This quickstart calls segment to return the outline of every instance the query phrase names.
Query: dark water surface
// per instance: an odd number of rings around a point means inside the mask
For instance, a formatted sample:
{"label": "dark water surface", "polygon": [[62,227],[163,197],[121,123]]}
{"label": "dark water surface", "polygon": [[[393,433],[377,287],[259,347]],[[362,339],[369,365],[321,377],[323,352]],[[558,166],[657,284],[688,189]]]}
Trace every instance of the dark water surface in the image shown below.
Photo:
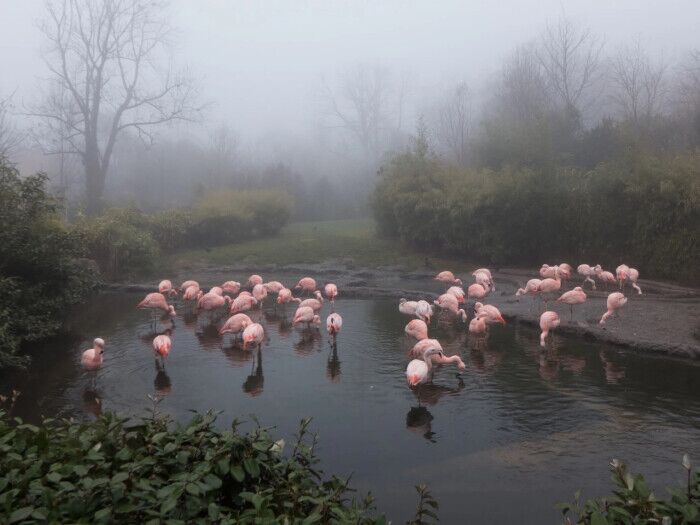
{"label": "dark water surface", "polygon": [[[150,407],[146,396],[156,391],[165,397],[159,408],[181,419],[190,418],[190,410],[222,410],[219,423],[226,427],[232,419],[256,415],[264,426],[276,426],[275,434],[290,441],[302,417],[311,416],[320,440],[319,452],[324,470],[341,475],[353,474],[353,484],[360,492],[373,491],[379,508],[395,523],[404,522],[415,510],[414,484],[427,483],[440,504],[440,516],[443,523],[560,523],[554,504],[568,499],[581,487],[586,497],[609,492],[608,461],[614,457],[630,462],[634,470],[644,473],[660,496],[665,486],[682,483],[681,454],[700,460],[700,367],[697,363],[639,355],[629,351],[555,336],[546,352],[540,352],[537,331],[523,327],[494,327],[486,341],[468,337],[464,324],[433,322],[430,334],[441,341],[447,354],[460,353],[468,368],[459,378],[452,367],[437,370],[433,384],[413,393],[405,385],[406,352],[411,344],[402,331],[408,319],[398,312],[395,300],[339,300],[335,304],[345,323],[334,353],[324,332],[296,330],[289,325],[295,307],[275,310],[271,302],[252,318],[261,320],[268,337],[258,364],[255,352],[246,352],[233,345],[229,336],[222,340],[204,316],[181,315],[187,310],[180,306],[166,373],[156,371],[151,345],[153,335],[148,313],[134,309],[140,295],[104,294],[79,309],[70,324],[81,337],[39,349],[28,373],[2,379],[1,392],[15,386],[22,392],[13,414],[35,421],[40,414],[91,416],[102,409],[136,414]],[[105,363],[95,382],[100,404],[91,392],[92,376],[79,368],[80,354],[97,335],[107,340]],[[328,305],[324,305],[322,320],[328,313]]]}

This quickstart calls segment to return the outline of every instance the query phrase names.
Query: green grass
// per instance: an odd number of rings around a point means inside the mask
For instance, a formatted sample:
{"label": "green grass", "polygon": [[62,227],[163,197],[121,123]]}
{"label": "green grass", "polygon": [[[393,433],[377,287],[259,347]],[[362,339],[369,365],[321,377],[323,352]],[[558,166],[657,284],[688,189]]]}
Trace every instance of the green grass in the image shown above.
{"label": "green grass", "polygon": [[456,261],[433,257],[429,254],[414,251],[395,240],[381,239],[376,236],[374,222],[370,220],[339,220],[341,221],[303,222],[289,224],[275,237],[262,239],[203,250],[188,251],[177,254],[174,261],[176,266],[190,266],[194,264],[205,266],[240,264],[258,265],[275,263],[280,265],[301,264],[312,264],[333,261],[353,264],[357,267],[402,266],[409,270],[426,269],[426,254],[430,260],[430,265],[436,268],[446,265],[455,270],[459,270],[465,265]]}

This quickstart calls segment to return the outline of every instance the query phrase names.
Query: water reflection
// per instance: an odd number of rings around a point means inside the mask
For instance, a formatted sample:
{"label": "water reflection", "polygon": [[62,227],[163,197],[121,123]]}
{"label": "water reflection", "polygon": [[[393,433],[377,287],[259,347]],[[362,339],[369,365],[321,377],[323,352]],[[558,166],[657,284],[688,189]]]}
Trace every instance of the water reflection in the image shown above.
{"label": "water reflection", "polygon": [[341,362],[338,356],[337,341],[333,340],[332,342],[329,342],[330,349],[329,356],[327,362],[326,376],[331,382],[336,383],[340,382],[341,368]]}
{"label": "water reflection", "polygon": [[606,352],[601,350],[599,353],[599,357],[602,362],[607,384],[617,384],[626,377],[625,368],[622,366],[613,362],[606,354]]}
{"label": "water reflection", "polygon": [[418,406],[416,407],[411,407],[406,416],[406,428],[411,431],[417,433],[429,441],[435,444],[434,435],[435,435],[432,431],[432,422],[434,418],[427,408],[422,406]]}
{"label": "water reflection", "polygon": [[172,382],[170,378],[165,369],[165,366],[160,364],[158,359],[155,360],[156,375],[154,381],[154,387],[155,391],[159,396],[164,397],[168,396],[172,390]]}
{"label": "water reflection", "polygon": [[303,356],[307,356],[321,351],[321,333],[319,329],[315,327],[310,327],[308,328],[304,328],[300,330],[300,338],[294,345],[294,349],[297,354]]}
{"label": "water reflection", "polygon": [[262,352],[261,348],[257,348],[257,359],[253,359],[253,371],[246,379],[243,385],[243,391],[253,397],[257,396],[263,392],[264,378],[262,364]]}
{"label": "water reflection", "polygon": [[83,408],[84,412],[89,414],[95,417],[99,417],[102,413],[102,401],[97,390],[91,387],[87,387],[83,392],[82,398],[83,404]]}

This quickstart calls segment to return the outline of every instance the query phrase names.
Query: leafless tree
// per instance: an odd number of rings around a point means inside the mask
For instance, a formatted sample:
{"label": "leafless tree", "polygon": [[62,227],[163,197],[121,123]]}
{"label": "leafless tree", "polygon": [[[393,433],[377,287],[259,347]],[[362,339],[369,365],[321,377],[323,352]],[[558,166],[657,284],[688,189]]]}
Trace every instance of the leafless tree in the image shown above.
{"label": "leafless tree", "polygon": [[521,45],[505,60],[502,70],[500,87],[496,92],[498,110],[507,120],[522,124],[531,123],[541,118],[552,104],[547,92],[546,80],[536,54],[535,48],[531,45]]}
{"label": "leafless tree", "polygon": [[89,214],[100,212],[106,178],[116,141],[122,132],[130,129],[147,142],[153,140],[153,127],[170,122],[191,120],[197,117],[202,107],[197,105],[197,93],[192,79],[186,74],[173,72],[168,54],[171,29],[162,14],[166,8],[165,2],[144,0],[49,0],[47,4],[48,17],[40,26],[48,44],[45,55],[46,64],[50,72],[49,88],[43,102],[31,112],[43,121],[46,131],[62,130],[62,141],[69,145],[70,152],[81,157],[85,172],[86,207]]}
{"label": "leafless tree", "polygon": [[449,151],[455,161],[461,166],[466,166],[469,159],[469,142],[472,120],[472,110],[470,90],[465,82],[460,82],[439,104],[437,108],[436,137]]}
{"label": "leafless tree", "polygon": [[679,85],[679,95],[680,101],[685,107],[689,107],[700,112],[700,49],[690,51],[680,67]]}
{"label": "leafless tree", "polygon": [[593,87],[598,79],[600,70],[601,54],[604,43],[595,36],[587,29],[578,27],[571,21],[563,16],[554,24],[548,24],[542,36],[537,51],[537,56],[544,71],[550,88],[565,110],[572,113],[580,114],[584,103],[584,98],[589,90]]}
{"label": "leafless tree", "polygon": [[649,120],[660,111],[663,97],[665,93],[664,80],[666,69],[665,63],[653,63],[650,58],[640,44],[636,43],[635,45],[621,48],[611,61],[610,74],[613,90],[612,97],[624,117],[638,125]]}
{"label": "leafless tree", "polygon": [[21,143],[23,139],[23,135],[17,129],[12,120],[11,109],[11,96],[4,99],[0,99],[0,159],[6,159],[10,157]]}
{"label": "leafless tree", "polygon": [[[396,129],[396,112],[391,106],[393,94],[393,87],[389,70],[383,67],[360,64],[346,71],[340,81],[338,88],[334,89],[324,82],[323,102],[325,115],[330,119],[330,126],[348,131],[357,141],[368,156],[375,159],[382,153],[382,146],[387,143],[388,135]],[[403,99],[404,91],[401,89],[399,99]]]}
{"label": "leafless tree", "polygon": [[210,168],[210,185],[213,187],[221,186],[226,175],[230,175],[233,165],[234,159],[238,145],[238,138],[232,129],[225,124],[223,124],[215,129],[210,138],[211,142],[209,147],[211,163]]}

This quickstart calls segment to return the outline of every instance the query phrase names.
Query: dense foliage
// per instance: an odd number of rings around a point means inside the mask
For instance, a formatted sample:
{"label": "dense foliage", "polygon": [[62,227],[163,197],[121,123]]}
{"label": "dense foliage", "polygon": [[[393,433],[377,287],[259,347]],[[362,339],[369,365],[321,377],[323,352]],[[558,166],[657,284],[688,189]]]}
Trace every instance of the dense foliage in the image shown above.
{"label": "dense foliage", "polygon": [[[700,470],[692,471],[689,457],[685,456],[682,461],[687,477],[686,487],[670,489],[668,499],[661,499],[649,488],[643,476],[629,472],[625,464],[614,459],[611,464],[612,480],[616,488],[611,497],[580,502],[580,493],[576,494],[574,502],[559,505],[565,517],[565,524],[590,525],[628,525],[636,524],[687,525],[700,523]],[[572,521],[569,514],[574,516]]]}
{"label": "dense foliage", "polygon": [[659,156],[634,155],[604,162],[591,169],[560,166],[548,167],[457,168],[439,161],[419,139],[411,149],[393,158],[384,170],[372,203],[380,232],[422,248],[440,249],[497,265],[555,263],[565,261],[576,264],[583,262],[614,267],[622,261],[639,269],[643,275],[670,278],[692,283],[700,283],[700,270],[696,262],[700,253],[700,153]]}
{"label": "dense foliage", "polygon": [[248,190],[244,191],[224,191],[203,196],[193,207],[167,210],[150,215],[133,208],[107,210],[102,216],[90,219],[85,218],[78,221],[75,226],[75,232],[84,244],[90,257],[96,261],[102,273],[108,278],[122,278],[150,271],[161,263],[160,257],[179,249],[187,248],[208,247],[239,242],[261,236],[275,235],[290,220],[291,204],[282,192],[271,190]]}
{"label": "dense foliage", "polygon": [[316,467],[315,439],[307,434],[308,420],[303,421],[297,441],[289,453],[284,452],[284,441],[275,442],[263,427],[246,434],[239,431],[235,422],[227,432],[214,429],[212,414],[198,415],[186,425],[177,425],[159,416],[136,421],[105,414],[93,422],[82,423],[66,420],[46,420],[39,427],[12,420],[0,415],[0,523],[62,522],[81,523],[347,523],[384,523],[385,519],[372,517],[370,513],[371,498],[350,499],[348,482],[334,477],[325,481]]}
{"label": "dense foliage", "polygon": [[96,282],[96,275],[81,257],[82,250],[77,238],[60,223],[56,215],[56,205],[45,189],[46,177],[40,174],[22,178],[14,167],[0,163],[0,289],[0,367],[19,364],[24,360],[16,355],[21,342],[37,340],[55,333],[60,326],[61,315],[68,306],[79,301]]}

